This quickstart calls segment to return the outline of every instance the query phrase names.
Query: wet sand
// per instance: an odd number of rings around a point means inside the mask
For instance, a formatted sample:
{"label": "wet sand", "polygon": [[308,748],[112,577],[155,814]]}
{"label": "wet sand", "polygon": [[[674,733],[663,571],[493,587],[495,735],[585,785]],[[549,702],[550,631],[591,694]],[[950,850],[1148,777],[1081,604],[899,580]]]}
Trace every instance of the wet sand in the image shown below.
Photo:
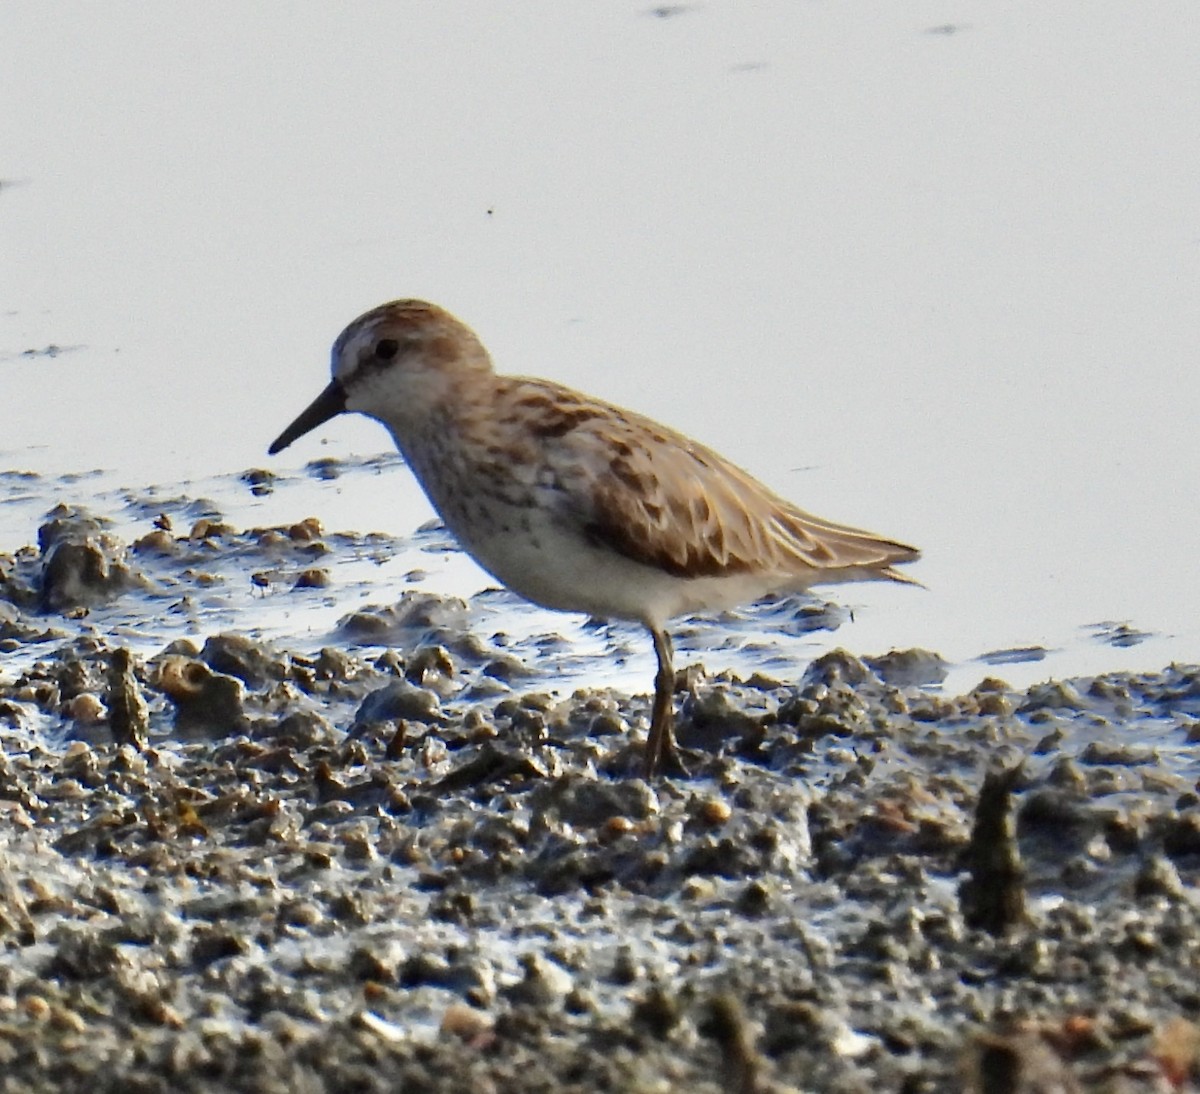
{"label": "wet sand", "polygon": [[[759,618],[757,671],[721,672],[722,650],[679,672],[679,734],[690,776],[647,785],[638,776],[649,698],[626,687],[556,688],[551,672],[624,649],[625,633],[584,626],[596,643],[521,630],[511,603],[498,593],[464,600],[422,592],[418,569],[389,570],[397,553],[448,550],[436,527],[403,544],[387,536],[329,531],[304,516],[267,528],[235,527],[214,505],[154,490],[114,515],[67,503],[29,528],[30,548],[0,556],[0,1068],[7,1091],[539,1090],[702,1091],[1158,1091],[1188,1089],[1197,1072],[1200,825],[1193,743],[1200,734],[1200,669],[1183,666],[1013,688],[994,678],[959,696],[942,693],[943,661],[927,651],[835,651],[802,666],[770,653],[770,626],[795,633],[841,622],[832,605],[787,602]],[[708,637],[733,624],[686,624]]]}

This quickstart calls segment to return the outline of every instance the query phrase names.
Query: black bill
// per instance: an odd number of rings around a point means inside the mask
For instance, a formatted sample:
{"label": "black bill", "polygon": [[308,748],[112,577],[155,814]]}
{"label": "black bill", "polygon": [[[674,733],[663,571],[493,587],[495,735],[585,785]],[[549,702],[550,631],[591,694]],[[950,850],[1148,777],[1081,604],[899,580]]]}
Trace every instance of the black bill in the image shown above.
{"label": "black bill", "polygon": [[339,381],[334,378],[314,401],[284,430],[268,449],[270,455],[276,454],[284,449],[297,439],[337,415],[346,410],[346,397],[344,389]]}

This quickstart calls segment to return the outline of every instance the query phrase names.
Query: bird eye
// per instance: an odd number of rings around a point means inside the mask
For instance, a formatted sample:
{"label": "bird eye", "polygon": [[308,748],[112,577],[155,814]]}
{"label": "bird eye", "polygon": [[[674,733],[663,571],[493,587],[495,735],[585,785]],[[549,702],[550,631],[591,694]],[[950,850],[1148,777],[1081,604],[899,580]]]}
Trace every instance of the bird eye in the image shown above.
{"label": "bird eye", "polygon": [[399,344],[397,340],[389,338],[385,338],[376,343],[374,350],[375,357],[380,360],[386,361],[394,358],[398,352]]}

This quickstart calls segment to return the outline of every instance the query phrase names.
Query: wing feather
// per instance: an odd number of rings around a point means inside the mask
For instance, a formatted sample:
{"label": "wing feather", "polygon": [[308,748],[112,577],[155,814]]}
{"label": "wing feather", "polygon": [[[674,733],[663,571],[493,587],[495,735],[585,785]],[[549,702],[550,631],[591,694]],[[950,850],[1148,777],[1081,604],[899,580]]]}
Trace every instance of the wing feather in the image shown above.
{"label": "wing feather", "polygon": [[544,381],[514,380],[509,394],[514,419],[528,423],[566,516],[584,528],[586,535],[636,561],[685,578],[715,577],[750,572],[773,573],[805,583],[863,577],[911,581],[890,568],[919,558],[918,550],[857,529],[829,522],[802,511],[705,446],[641,416]]}

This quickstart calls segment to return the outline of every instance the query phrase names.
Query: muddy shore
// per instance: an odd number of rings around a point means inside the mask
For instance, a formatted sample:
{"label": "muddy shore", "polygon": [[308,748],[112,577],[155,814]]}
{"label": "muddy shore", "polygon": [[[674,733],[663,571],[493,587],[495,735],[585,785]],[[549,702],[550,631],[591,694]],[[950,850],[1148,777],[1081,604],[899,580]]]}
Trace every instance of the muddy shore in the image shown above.
{"label": "muddy shore", "polygon": [[332,560],[390,550],[384,537],[326,533],[315,520],[249,530],[179,505],[173,519],[147,504],[143,529],[127,537],[79,506],[50,512],[25,549],[0,559],[0,1089],[22,1091],[1166,1091],[1190,1089],[1199,1074],[1200,802],[1192,750],[1200,732],[1200,667],[1050,682],[1018,691],[993,678],[960,697],[941,693],[941,659],[927,652],[829,653],[806,665],[737,677],[691,664],[679,672],[676,697],[687,775],[648,785],[637,777],[649,698],[606,688],[562,693],[532,675],[528,653],[475,626],[463,601],[382,585],[312,642],[265,635],[257,614],[284,597],[337,597]]}

